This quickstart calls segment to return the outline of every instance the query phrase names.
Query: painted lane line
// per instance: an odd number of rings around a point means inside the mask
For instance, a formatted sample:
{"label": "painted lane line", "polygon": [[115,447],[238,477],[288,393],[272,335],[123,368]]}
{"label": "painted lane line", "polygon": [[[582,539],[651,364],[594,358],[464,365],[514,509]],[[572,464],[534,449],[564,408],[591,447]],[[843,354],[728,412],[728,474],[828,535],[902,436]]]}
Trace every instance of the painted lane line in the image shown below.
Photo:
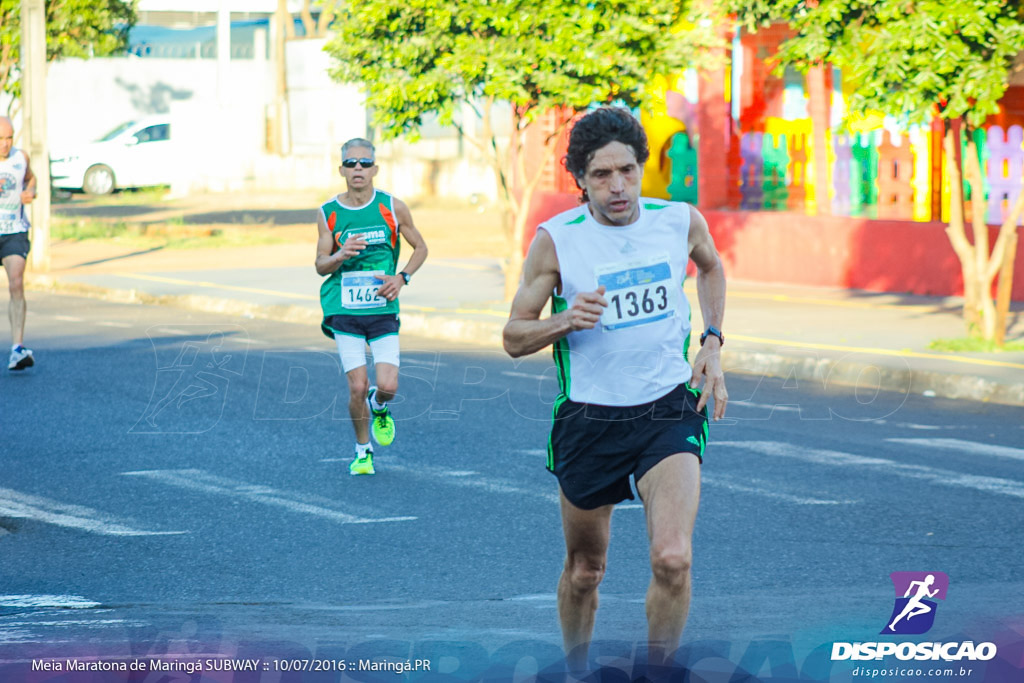
{"label": "painted lane line", "polygon": [[300,493],[280,490],[267,486],[251,484],[214,475],[195,469],[175,470],[154,470],[123,472],[123,476],[137,476],[180,488],[236,498],[286,509],[292,512],[320,517],[340,524],[363,524],[408,521],[417,520],[414,516],[377,517],[358,516],[335,509],[335,502],[329,499]]}
{"label": "painted lane line", "polygon": [[855,504],[859,501],[851,500],[839,500],[823,499],[800,496],[773,490],[766,484],[762,487],[748,486],[749,483],[761,484],[756,480],[749,480],[745,483],[738,483],[730,477],[718,475],[709,476],[705,475],[700,478],[702,483],[734,492],[757,495],[783,502],[801,505],[840,505]]}
{"label": "painted lane line", "polygon": [[0,516],[5,516],[36,521],[97,534],[115,536],[149,536],[186,534],[188,531],[153,531],[136,529],[105,513],[83,506],[66,504],[40,497],[21,493],[10,489],[0,488]]}
{"label": "painted lane line", "polygon": [[975,442],[948,438],[890,438],[885,440],[890,442],[940,450],[953,451],[969,455],[984,455],[1008,458],[1019,460],[1024,460],[1024,449],[1004,446],[983,444]]}
{"label": "painted lane line", "polygon": [[903,463],[897,461],[828,450],[806,448],[794,444],[765,441],[724,441],[715,443],[720,446],[729,446],[768,456],[787,457],[815,464],[844,467],[851,466],[881,473],[890,476],[894,475],[941,485],[973,489],[978,491],[1024,498],[1024,482],[1002,478],[965,474],[955,471]]}
{"label": "painted lane line", "polygon": [[516,453],[517,452],[524,455],[533,456],[547,456],[547,449],[517,449]]}
{"label": "painted lane line", "polygon": [[40,594],[38,595],[0,595],[0,607],[14,607],[18,608],[33,607],[49,607],[67,609],[88,609],[98,607],[102,604],[82,597],[71,595],[52,595]]}
{"label": "painted lane line", "polygon": [[119,272],[114,275],[125,278],[172,284],[184,285],[195,287],[233,291],[273,296],[308,301],[317,301],[318,297],[307,294],[298,294],[273,290],[230,285],[217,283],[184,279],[137,273]]}
{"label": "painted lane line", "polygon": [[[318,297],[312,295],[231,285],[204,281],[199,281],[137,273],[119,272],[113,274],[128,279],[134,279],[180,285],[196,288],[214,289],[247,293],[299,300],[312,303],[318,301]],[[403,304],[403,308],[410,311],[429,312],[437,312],[446,311],[458,314],[472,314],[496,317],[507,319],[508,315],[507,311],[498,311],[483,309],[466,309],[462,308],[448,309],[426,306],[418,306],[410,304]]]}
{"label": "painted lane line", "polygon": [[476,476],[472,478],[452,477],[449,470],[419,463],[406,465],[401,459],[389,459],[387,468],[394,471],[420,478],[440,479],[452,485],[480,490],[490,493],[501,493],[539,498],[552,503],[558,503],[560,498],[557,494],[533,488],[525,488],[510,480],[483,476]]}
{"label": "painted lane line", "polygon": [[99,326],[115,328],[123,328],[121,329],[131,328],[133,325],[130,323],[119,322],[105,321],[101,321],[96,323],[98,327]]}
{"label": "painted lane line", "polygon": [[756,403],[744,401],[730,401],[729,406],[748,407],[783,412],[799,412],[801,407],[790,404],[783,404],[777,405]]}
{"label": "painted lane line", "polygon": [[555,377],[554,373],[547,375],[541,375],[512,371],[503,371],[501,374],[505,376],[535,380],[550,380],[554,381]]}

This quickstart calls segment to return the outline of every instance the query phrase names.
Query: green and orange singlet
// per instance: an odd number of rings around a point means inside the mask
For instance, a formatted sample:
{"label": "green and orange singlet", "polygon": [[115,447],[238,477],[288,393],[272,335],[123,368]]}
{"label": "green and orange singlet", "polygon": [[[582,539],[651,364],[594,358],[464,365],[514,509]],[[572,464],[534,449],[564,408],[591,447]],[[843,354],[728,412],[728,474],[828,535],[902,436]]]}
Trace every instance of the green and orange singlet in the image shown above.
{"label": "green and orange singlet", "polygon": [[334,240],[332,255],[353,234],[361,234],[367,243],[366,248],[358,255],[345,260],[340,268],[326,277],[321,287],[320,297],[326,333],[330,317],[336,315],[366,315],[397,314],[400,310],[398,300],[389,301],[374,294],[382,282],[378,279],[381,274],[392,276],[396,274],[400,245],[397,219],[394,212],[394,197],[377,189],[372,199],[364,206],[354,208],[343,205],[335,197],[323,204],[320,209]]}

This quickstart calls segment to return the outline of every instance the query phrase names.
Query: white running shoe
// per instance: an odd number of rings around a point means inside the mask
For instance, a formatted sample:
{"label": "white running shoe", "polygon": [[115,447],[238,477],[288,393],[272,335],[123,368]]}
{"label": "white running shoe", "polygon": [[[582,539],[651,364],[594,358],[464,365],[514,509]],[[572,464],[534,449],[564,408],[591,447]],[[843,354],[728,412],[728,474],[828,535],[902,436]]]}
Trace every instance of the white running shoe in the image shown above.
{"label": "white running shoe", "polygon": [[20,345],[11,351],[9,362],[8,369],[12,371],[19,371],[34,365],[34,358],[31,350]]}

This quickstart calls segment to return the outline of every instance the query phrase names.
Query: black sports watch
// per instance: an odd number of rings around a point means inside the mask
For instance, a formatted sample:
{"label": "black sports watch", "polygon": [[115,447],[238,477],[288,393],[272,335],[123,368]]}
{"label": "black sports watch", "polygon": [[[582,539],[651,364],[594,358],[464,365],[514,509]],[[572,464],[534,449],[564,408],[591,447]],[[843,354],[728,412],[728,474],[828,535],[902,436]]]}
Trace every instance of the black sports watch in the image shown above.
{"label": "black sports watch", "polygon": [[401,271],[399,274],[403,279],[405,284],[408,285],[410,281],[411,277],[411,275],[405,271]]}
{"label": "black sports watch", "polygon": [[700,343],[702,347],[706,340],[709,335],[718,337],[720,341],[720,345],[724,345],[724,336],[721,330],[713,326],[709,326],[706,330],[700,337]]}

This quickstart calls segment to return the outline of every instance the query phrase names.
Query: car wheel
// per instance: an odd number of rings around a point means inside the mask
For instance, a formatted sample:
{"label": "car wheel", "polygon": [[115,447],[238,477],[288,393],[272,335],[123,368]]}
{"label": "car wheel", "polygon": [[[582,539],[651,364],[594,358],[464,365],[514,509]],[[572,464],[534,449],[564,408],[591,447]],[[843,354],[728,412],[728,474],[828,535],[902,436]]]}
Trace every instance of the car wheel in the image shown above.
{"label": "car wheel", "polygon": [[83,181],[83,191],[91,195],[105,195],[111,193],[115,188],[115,177],[113,171],[108,166],[100,164],[90,167],[85,174]]}

